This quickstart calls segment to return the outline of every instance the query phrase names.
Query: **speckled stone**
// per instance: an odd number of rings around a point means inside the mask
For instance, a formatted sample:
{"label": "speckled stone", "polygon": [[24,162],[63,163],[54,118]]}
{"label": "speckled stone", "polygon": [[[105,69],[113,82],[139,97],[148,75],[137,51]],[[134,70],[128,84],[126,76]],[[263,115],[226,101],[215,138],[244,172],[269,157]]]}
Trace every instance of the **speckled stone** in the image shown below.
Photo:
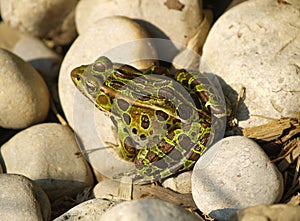
{"label": "speckled stone", "polygon": [[237,210],[251,206],[262,204],[272,204],[279,201],[282,195],[284,187],[282,175],[261,148],[253,141],[247,138],[240,136],[233,136],[222,139],[215,144],[197,161],[193,170],[192,179],[192,194],[195,202],[199,210],[219,220],[227,220],[229,216]]}
{"label": "speckled stone", "polygon": [[233,104],[236,102],[238,94],[243,85],[246,89],[245,100],[241,104],[239,110],[239,126],[244,127],[256,126],[266,123],[266,119],[255,115],[274,118],[287,117],[295,117],[300,108],[300,95],[299,91],[300,85],[300,43],[299,32],[300,22],[299,15],[300,1],[296,0],[286,1],[290,4],[279,3],[275,0],[250,0],[241,3],[230,9],[219,18],[212,28],[203,47],[202,65],[201,70],[219,75],[226,93]]}
{"label": "speckled stone", "polygon": [[0,49],[0,63],[2,64],[0,67],[0,80],[2,83],[0,87],[0,127],[17,129],[24,128],[43,121],[47,116],[49,108],[49,91],[43,79],[40,75],[31,65],[12,53],[4,49]]}
{"label": "speckled stone", "polygon": [[63,196],[68,196],[73,197],[84,190],[85,188],[93,185],[93,176],[91,171],[84,158],[85,157],[79,157],[75,154],[79,151],[73,132],[67,127],[56,123],[45,123],[30,127],[20,132],[13,137],[1,147],[1,154],[7,173],[12,173],[21,174],[28,177],[36,182],[48,195],[51,201]]}
{"label": "speckled stone", "polygon": [[22,220],[38,221],[42,220],[46,221],[50,220],[51,209],[49,200],[46,194],[38,185],[28,178],[21,175],[13,174],[0,174],[0,208],[1,220],[5,220],[24,221]]}

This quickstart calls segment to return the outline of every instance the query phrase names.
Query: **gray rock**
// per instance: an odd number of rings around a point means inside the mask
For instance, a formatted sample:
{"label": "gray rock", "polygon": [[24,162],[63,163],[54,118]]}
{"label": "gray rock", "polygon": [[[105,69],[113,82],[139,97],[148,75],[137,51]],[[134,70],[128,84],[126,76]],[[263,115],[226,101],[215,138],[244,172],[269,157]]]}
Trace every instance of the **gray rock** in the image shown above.
{"label": "gray rock", "polygon": [[0,67],[0,81],[3,82],[0,87],[0,126],[6,128],[20,129],[43,121],[47,116],[49,108],[49,94],[48,89],[43,79],[35,69],[30,65],[17,56],[6,50],[0,48],[0,63],[2,64]]}
{"label": "gray rock", "polygon": [[146,198],[138,200],[134,200],[121,203],[117,205],[103,214],[99,221],[151,221],[155,220],[174,221],[174,220],[179,221],[204,221],[200,218],[195,216],[184,209],[174,204],[157,199],[153,198]]}
{"label": "gray rock", "polygon": [[300,63],[300,55],[299,51],[300,45],[299,30],[300,22],[299,15],[300,1],[294,0],[288,1],[290,4],[281,4],[273,0],[252,0],[241,3],[230,9],[221,16],[211,29],[203,48],[203,64],[201,70],[219,75],[224,82],[222,82],[226,93],[234,105],[238,94],[242,85],[246,88],[246,100],[240,106],[239,113],[240,127],[247,127],[259,125],[267,122],[267,120],[254,115],[258,115],[274,118],[279,118],[283,116],[295,117],[300,108],[300,95],[299,91],[300,85],[299,71]]}
{"label": "gray rock", "polygon": [[107,200],[101,199],[91,199],[76,206],[71,209],[65,213],[53,220],[56,221],[66,221],[68,220],[73,221],[77,220],[84,221],[98,221],[105,212],[112,207],[115,203],[115,202]]}
{"label": "gray rock", "polygon": [[[29,33],[34,36],[41,38],[53,38],[53,40],[59,39],[58,42],[66,44],[73,40],[76,34],[75,25],[72,21],[74,20],[74,16],[73,12],[77,3],[77,0],[55,0],[50,3],[46,0],[41,0],[37,3],[36,1],[28,0],[21,1],[13,0],[8,0],[6,1],[1,1],[0,4],[2,17],[4,21],[9,23],[13,27],[15,27],[19,30]],[[65,28],[66,24],[68,24],[70,28]]]}
{"label": "gray rock", "polygon": [[293,206],[285,204],[278,204],[274,205],[260,205],[243,209],[238,211],[230,217],[228,221],[282,221],[296,221],[300,220],[300,206]]}
{"label": "gray rock", "polygon": [[93,185],[93,176],[90,169],[85,160],[84,157],[79,157],[75,155],[79,150],[73,133],[68,127],[53,123],[46,123],[33,126],[22,131],[17,134],[1,147],[1,153],[6,170],[7,173],[13,173],[25,175],[41,186],[48,195],[51,201],[63,196],[74,196],[85,188]]}
{"label": "gray rock", "polygon": [[0,208],[1,220],[10,220],[19,221],[25,220],[38,221],[43,220],[45,221],[50,220],[50,216],[51,212],[50,203],[48,198],[44,191],[36,184],[31,180],[21,175],[11,174],[0,174]]}
{"label": "gray rock", "polygon": [[284,186],[282,176],[274,164],[272,164],[268,157],[258,145],[253,141],[247,138],[240,136],[234,136],[222,139],[211,147],[197,162],[194,168],[192,176],[192,194],[197,207],[203,212],[219,220],[226,220],[234,212],[239,209],[261,204],[271,204],[279,201],[282,195]]}
{"label": "gray rock", "polygon": [[153,60],[157,58],[155,48],[144,39],[149,37],[146,31],[139,25],[130,19],[123,17],[109,17],[98,21],[94,26],[92,26],[78,37],[69,50],[65,57],[60,70],[59,79],[59,90],[60,100],[66,117],[70,125],[81,140],[82,148],[88,151],[97,148],[102,148],[87,155],[89,161],[95,169],[106,176],[110,177],[133,168],[133,164],[121,159],[116,155],[115,151],[106,144],[105,141],[117,144],[118,142],[113,131],[113,125],[110,118],[102,112],[95,108],[95,105],[82,95],[74,85],[70,76],[72,69],[81,65],[93,63],[100,56],[105,55],[115,62],[134,64],[135,67],[140,68],[149,67]]}

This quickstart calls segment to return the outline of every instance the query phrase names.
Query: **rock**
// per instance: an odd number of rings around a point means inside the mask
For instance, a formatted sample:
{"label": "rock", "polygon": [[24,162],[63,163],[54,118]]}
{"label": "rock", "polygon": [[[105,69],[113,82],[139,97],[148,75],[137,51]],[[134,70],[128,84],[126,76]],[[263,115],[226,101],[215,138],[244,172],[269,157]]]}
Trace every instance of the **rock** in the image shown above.
{"label": "rock", "polygon": [[190,171],[186,171],[188,172],[180,173],[178,176],[174,177],[167,178],[167,179],[163,181],[162,186],[166,188],[169,188],[177,192],[182,193],[191,193],[191,178],[192,172]]}
{"label": "rock", "polygon": [[75,220],[86,221],[98,221],[105,212],[115,204],[115,203],[116,202],[107,200],[101,199],[91,199],[76,206],[71,209],[65,213],[53,220],[56,221],[65,221],[69,220],[71,221]]}
{"label": "rock", "polygon": [[128,17],[134,19],[148,29],[153,37],[158,38],[170,39],[171,41],[179,43],[186,46],[188,42],[198,31],[198,27],[201,23],[203,18],[202,5],[202,1],[196,0],[182,0],[177,2],[177,4],[171,5],[172,1],[163,1],[159,0],[147,1],[132,0],[128,1],[120,0],[113,1],[97,0],[88,0],[84,1],[80,1],[76,9],[75,16],[77,29],[80,34],[85,33],[87,28],[96,21],[102,18],[114,15],[119,15]]}
{"label": "rock", "polygon": [[300,1],[295,0],[289,1],[289,4],[281,4],[273,0],[253,0],[240,3],[223,14],[214,25],[211,30],[204,45],[201,70],[219,75],[225,91],[233,104],[236,102],[237,94],[243,85],[246,89],[246,97],[240,106],[239,111],[239,126],[244,127],[249,127],[264,124],[268,120],[255,116],[258,115],[274,118],[287,117],[295,117],[300,108],[300,92],[299,94],[300,82],[299,74],[300,66],[300,57],[299,50],[300,46],[299,29],[300,24],[299,15]]}
{"label": "rock", "polygon": [[193,215],[187,211],[177,205],[153,198],[145,198],[138,200],[134,200],[121,203],[115,206],[111,209],[104,213],[100,220],[101,221],[151,221],[156,220],[173,221],[174,219],[177,221],[201,221],[202,219]]}
{"label": "rock", "polygon": [[30,65],[17,56],[6,50],[0,48],[0,63],[6,65],[1,65],[0,70],[0,81],[3,82],[0,87],[0,126],[6,128],[20,129],[43,121],[47,116],[49,108],[49,93],[46,85],[43,79],[35,69]]}
{"label": "rock", "polygon": [[219,220],[227,220],[230,215],[237,210],[251,206],[262,204],[271,204],[279,201],[282,195],[284,186],[282,176],[275,166],[271,162],[268,157],[258,145],[253,141],[247,138],[240,136],[235,136],[222,139],[211,147],[197,162],[194,168],[192,176],[192,194],[195,202],[199,210]]}
{"label": "rock", "polygon": [[[32,0],[25,0],[21,2],[16,0],[9,0],[0,2],[1,14],[4,21],[10,24],[10,26],[14,27],[24,32],[31,33],[29,34],[41,38],[49,38],[55,40],[59,43],[67,44],[76,37],[75,25],[72,21],[74,20],[74,16],[73,12],[77,3],[77,0],[55,0],[50,3],[46,0],[42,0],[37,3],[36,1]],[[64,27],[68,24],[69,26],[68,28]]]}
{"label": "rock", "polygon": [[[78,136],[84,150],[91,151],[87,156],[93,168],[106,176],[110,177],[133,168],[133,164],[119,158],[111,147],[105,143],[106,141],[117,144],[112,127],[114,127],[109,117],[94,107],[94,104],[81,94],[74,85],[70,76],[71,70],[83,64],[89,64],[93,62],[102,55],[106,55],[114,62],[128,63],[131,64],[135,62],[134,67],[141,68],[149,67],[152,62],[151,59],[156,59],[156,52],[152,45],[148,44],[148,41],[144,39],[149,37],[143,28],[133,21],[127,18],[121,17],[111,17],[100,20],[92,27],[80,35],[72,45],[65,57],[60,70],[59,79],[59,90],[60,100],[67,120]],[[96,148],[100,148],[98,151],[92,151]]]}
{"label": "rock", "polygon": [[34,221],[45,220],[45,221],[50,220],[51,211],[49,199],[43,190],[36,184],[31,180],[26,177],[20,175],[12,174],[0,174],[0,208],[1,220],[16,220],[14,221],[23,220],[30,220]]}
{"label": "rock", "polygon": [[260,205],[243,209],[239,211],[238,211],[230,217],[228,221],[252,221],[256,220],[267,221],[282,221],[280,220],[289,221],[293,221],[300,220],[300,206],[294,206],[283,204],[279,204],[275,205]]}
{"label": "rock", "polygon": [[84,158],[76,156],[76,154],[79,150],[74,135],[69,128],[55,123],[46,123],[33,126],[22,131],[17,134],[1,147],[1,154],[7,173],[21,174],[27,176],[41,186],[48,195],[51,201],[63,196],[74,196],[85,188],[93,185],[93,176]]}
{"label": "rock", "polygon": [[113,198],[111,199],[118,197],[118,194],[120,182],[115,181],[108,179],[104,179],[106,180],[101,181],[95,185],[95,186],[93,189],[93,196],[96,198]]}
{"label": "rock", "polygon": [[6,23],[2,22],[0,25],[0,47],[9,51],[20,57],[24,60],[29,63],[37,70],[41,73],[45,80],[48,85],[53,82],[57,80],[58,68],[60,64],[61,58],[55,53],[51,50],[40,40],[27,34],[23,33],[18,30],[11,27]]}

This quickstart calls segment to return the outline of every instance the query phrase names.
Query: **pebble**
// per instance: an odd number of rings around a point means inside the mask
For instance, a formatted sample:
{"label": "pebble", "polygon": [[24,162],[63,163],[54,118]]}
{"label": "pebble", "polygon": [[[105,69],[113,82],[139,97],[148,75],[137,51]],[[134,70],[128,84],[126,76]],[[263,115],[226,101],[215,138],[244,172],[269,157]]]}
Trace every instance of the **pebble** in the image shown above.
{"label": "pebble", "polygon": [[31,180],[24,176],[15,174],[0,174],[0,208],[1,220],[9,220],[20,221],[24,220],[37,221],[43,220],[46,221],[50,220],[51,211],[50,204],[49,200],[45,192],[35,183]]}
{"label": "pebble", "polygon": [[246,89],[245,101],[241,103],[239,110],[239,126],[244,127],[248,127],[260,125],[268,121],[256,115],[272,118],[289,117],[295,117],[300,108],[300,95],[299,91],[300,85],[299,71],[300,63],[300,55],[299,50],[300,46],[299,29],[300,24],[299,13],[300,1],[295,0],[289,1],[289,4],[281,4],[273,0],[252,0],[243,2],[230,9],[221,16],[214,25],[211,30],[204,45],[203,51],[201,71],[205,72],[214,73],[220,77],[226,94],[233,104],[236,102],[238,94],[243,85]]}
{"label": "pebble", "polygon": [[142,199],[129,201],[121,203],[115,206],[111,209],[106,212],[98,221],[151,221],[155,220],[174,221],[174,220],[179,221],[203,221],[203,219],[195,216],[181,207],[174,204],[157,199],[153,198],[144,198]]}
{"label": "pebble", "polygon": [[112,199],[118,197],[119,192],[120,182],[115,181],[110,179],[104,179],[96,184],[93,189],[93,196],[96,198],[110,198]]}
{"label": "pebble", "polygon": [[81,192],[87,187],[93,186],[93,176],[91,171],[84,158],[76,156],[76,154],[79,150],[74,135],[68,127],[55,123],[45,123],[30,127],[20,132],[13,137],[1,147],[1,154],[7,173],[21,174],[35,181],[48,195],[51,201],[55,200],[63,196],[68,196],[72,197]]}
{"label": "pebble", "polygon": [[72,221],[76,220],[85,221],[98,221],[105,212],[112,207],[115,203],[116,202],[112,201],[101,199],[91,199],[76,206],[71,209],[65,213],[53,220],[56,221],[65,221],[69,220]]}
{"label": "pebble", "polygon": [[16,129],[25,128],[34,124],[44,121],[48,113],[49,107],[49,91],[43,79],[37,71],[29,64],[14,54],[4,49],[0,49],[0,63],[6,65],[1,65],[0,70],[0,80],[2,83],[0,87],[0,127]]}
{"label": "pebble", "polygon": [[[80,138],[83,149],[88,150],[102,147],[102,149],[95,151],[88,155],[89,161],[95,170],[109,177],[134,168],[133,164],[121,159],[116,155],[115,151],[103,142],[117,143],[111,119],[102,112],[95,108],[93,103],[83,96],[74,85],[71,79],[70,74],[72,69],[81,65],[93,63],[96,59],[102,55],[107,55],[113,62],[130,63],[137,61],[134,65],[138,68],[142,68],[149,67],[152,62],[151,59],[156,59],[156,52],[152,45],[150,45],[143,39],[149,37],[145,30],[133,20],[123,17],[115,17],[101,19],[92,27],[80,35],[72,45],[65,57],[60,70],[59,79],[59,92],[61,104],[69,124]],[[150,60],[140,60],[147,58]]]}
{"label": "pebble", "polygon": [[24,60],[33,66],[44,78],[47,84],[57,81],[58,72],[58,68],[60,64],[61,60],[60,56],[59,56],[47,47],[41,40],[37,38],[21,32],[17,29],[13,28],[3,21],[0,25],[0,48],[2,48],[10,51]]}
{"label": "pebble", "polygon": [[233,136],[222,139],[215,144],[197,161],[192,173],[192,194],[195,202],[199,210],[219,220],[227,220],[230,215],[237,210],[251,206],[262,204],[270,204],[278,202],[282,195],[284,187],[282,175],[261,148],[253,140],[240,136]]}
{"label": "pebble", "polygon": [[300,206],[293,206],[285,204],[276,204],[274,205],[260,205],[243,209],[239,211],[238,211],[230,217],[228,221],[282,221],[280,220],[288,221],[295,221],[300,220]]}
{"label": "pebble", "polygon": [[131,0],[127,1],[121,0],[112,1],[98,0],[88,0],[84,1],[80,1],[76,9],[76,13],[75,17],[76,21],[76,26],[79,33],[85,33],[87,28],[96,21],[102,18],[114,15],[119,15],[128,17],[136,20],[142,25],[151,33],[152,37],[168,39],[174,42],[177,42],[183,45],[187,46],[188,42],[197,32],[203,18],[202,1],[194,0],[185,0],[177,1],[177,4],[171,5],[171,1],[165,1],[157,0],[147,1]]}
{"label": "pebble", "polygon": [[179,174],[177,176],[168,178],[162,182],[162,186],[173,190],[176,192],[183,193],[191,193],[191,177],[192,173],[191,171],[187,171]]}
{"label": "pebble", "polygon": [[1,1],[0,4],[1,14],[4,21],[10,24],[10,26],[14,27],[23,32],[29,33],[30,35],[35,36],[39,38],[46,38],[51,39],[61,44],[61,43],[65,44],[69,43],[73,40],[76,35],[74,20],[74,14],[73,12],[77,4],[77,0],[55,0],[50,3],[46,0],[41,0],[37,3],[36,1],[28,0],[21,1],[15,0],[8,0],[6,1]]}

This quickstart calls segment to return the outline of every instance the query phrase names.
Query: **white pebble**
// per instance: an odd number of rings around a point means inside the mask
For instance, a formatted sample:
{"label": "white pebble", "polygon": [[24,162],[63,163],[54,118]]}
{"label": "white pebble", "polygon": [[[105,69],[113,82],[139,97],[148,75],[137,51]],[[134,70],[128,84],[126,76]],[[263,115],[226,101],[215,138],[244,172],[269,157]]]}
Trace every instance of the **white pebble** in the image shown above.
{"label": "white pebble", "polygon": [[2,82],[0,86],[0,127],[18,129],[27,127],[40,122],[44,121],[48,113],[49,107],[49,91],[43,79],[37,71],[30,65],[17,56],[6,50],[0,48],[0,81]]}
{"label": "white pebble", "polygon": [[239,4],[225,12],[217,21],[212,28],[203,47],[203,60],[205,65],[202,65],[202,71],[206,71],[220,76],[226,93],[233,104],[235,104],[242,85],[246,88],[245,100],[241,104],[239,110],[240,127],[247,127],[260,125],[268,121],[255,115],[274,118],[287,117],[295,117],[300,108],[300,95],[299,91],[300,85],[299,69],[300,65],[300,55],[299,50],[300,46],[299,29],[300,24],[299,13],[300,1],[294,1],[290,4],[281,4],[274,0],[251,0]]}
{"label": "white pebble", "polygon": [[255,205],[264,204],[271,204],[280,200],[283,192],[283,180],[281,174],[260,147],[253,141],[247,138],[240,136],[233,136],[222,139],[211,147],[197,162],[194,168],[192,176],[192,192],[194,200],[199,210],[219,220],[225,220],[234,212],[239,209]]}
{"label": "white pebble", "polygon": [[45,123],[43,124],[36,125],[20,132],[13,137],[1,147],[1,152],[7,173],[21,174],[27,176],[41,186],[48,195],[51,201],[63,196],[74,196],[83,191],[85,188],[93,185],[93,176],[91,171],[84,158],[85,157],[79,157],[75,154],[79,151],[73,132],[67,127],[54,123]]}

